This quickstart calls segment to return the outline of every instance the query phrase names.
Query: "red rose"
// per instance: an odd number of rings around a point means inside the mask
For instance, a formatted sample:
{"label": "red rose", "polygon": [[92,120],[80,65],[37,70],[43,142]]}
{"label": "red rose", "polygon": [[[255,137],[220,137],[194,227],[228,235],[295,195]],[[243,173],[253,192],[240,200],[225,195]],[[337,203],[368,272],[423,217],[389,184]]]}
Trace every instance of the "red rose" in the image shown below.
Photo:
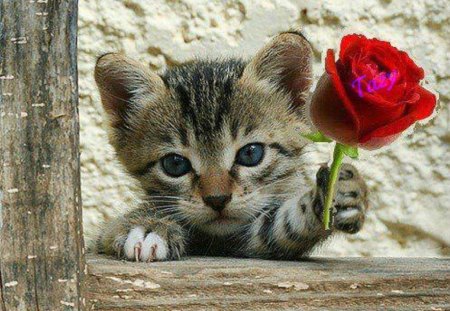
{"label": "red rose", "polygon": [[387,42],[374,39],[367,39],[364,35],[352,35],[344,36],[341,42],[339,60],[335,62],[333,50],[328,50],[325,62],[326,72],[320,79],[311,100],[311,115],[314,125],[325,135],[343,144],[368,149],[377,149],[392,142],[405,130],[415,122],[426,118],[432,114],[436,104],[436,96],[418,84],[424,77],[424,71],[414,63],[406,53],[397,49]]}

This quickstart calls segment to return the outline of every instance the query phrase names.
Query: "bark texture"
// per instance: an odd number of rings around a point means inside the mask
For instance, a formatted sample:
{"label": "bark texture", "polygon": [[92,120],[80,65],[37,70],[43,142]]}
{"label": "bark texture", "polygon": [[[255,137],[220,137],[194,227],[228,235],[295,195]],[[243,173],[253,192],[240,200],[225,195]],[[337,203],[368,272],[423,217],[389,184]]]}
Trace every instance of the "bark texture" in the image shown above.
{"label": "bark texture", "polygon": [[1,311],[22,310],[81,310],[83,303],[81,295],[81,280],[85,267],[84,263],[81,212],[79,156],[79,138],[77,72],[77,0],[0,0],[0,206],[0,307]]}
{"label": "bark texture", "polygon": [[400,258],[343,258],[335,259],[319,258],[301,262],[297,262],[220,258],[190,258],[180,261],[143,263],[125,262],[97,256],[93,256],[88,259],[88,274],[86,278],[86,294],[88,310],[129,311],[134,310],[254,310],[344,310],[348,311],[373,310],[450,310],[450,259]]}

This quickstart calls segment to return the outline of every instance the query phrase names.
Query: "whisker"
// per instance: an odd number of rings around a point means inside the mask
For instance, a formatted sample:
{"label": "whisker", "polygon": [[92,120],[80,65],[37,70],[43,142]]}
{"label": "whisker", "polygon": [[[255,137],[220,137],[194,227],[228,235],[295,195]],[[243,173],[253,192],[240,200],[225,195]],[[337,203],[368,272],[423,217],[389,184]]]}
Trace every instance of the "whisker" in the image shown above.
{"label": "whisker", "polygon": [[155,196],[157,195],[146,195],[146,198],[153,198],[172,199],[183,200],[186,198],[179,196],[173,196],[161,195]]}

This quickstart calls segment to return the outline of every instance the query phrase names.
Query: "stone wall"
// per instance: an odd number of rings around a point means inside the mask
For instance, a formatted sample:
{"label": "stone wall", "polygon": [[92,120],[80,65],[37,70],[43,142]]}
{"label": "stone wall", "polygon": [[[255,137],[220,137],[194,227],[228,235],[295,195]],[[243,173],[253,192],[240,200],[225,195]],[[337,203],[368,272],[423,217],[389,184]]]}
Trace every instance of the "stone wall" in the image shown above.
{"label": "stone wall", "polygon": [[[109,51],[121,51],[145,63],[155,70],[162,70],[167,66],[175,65],[196,57],[242,55],[249,57],[273,35],[293,27],[300,28],[313,45],[315,61],[314,70],[317,78],[323,71],[322,59],[325,48],[337,46],[343,33],[357,32],[391,41],[396,46],[407,51],[426,71],[428,80],[440,94],[440,112],[426,127],[418,126],[413,136],[398,141],[374,155],[365,155],[357,164],[367,179],[371,192],[371,208],[365,228],[359,234],[337,238],[317,252],[323,255],[368,256],[450,256],[450,111],[448,106],[450,94],[450,56],[449,51],[450,15],[447,0],[355,0],[351,1],[287,0],[240,1],[168,0],[141,1],[137,0],[80,0],[79,33],[79,60],[82,178],[85,229],[88,239],[92,237],[98,224],[105,219],[122,212],[135,199],[131,192],[134,188],[132,181],[124,175],[115,160],[113,150],[107,143],[102,109],[93,79],[93,70],[96,56]],[[325,162],[329,156],[327,147],[314,146],[315,150],[310,169],[312,174],[317,170],[318,163]]]}

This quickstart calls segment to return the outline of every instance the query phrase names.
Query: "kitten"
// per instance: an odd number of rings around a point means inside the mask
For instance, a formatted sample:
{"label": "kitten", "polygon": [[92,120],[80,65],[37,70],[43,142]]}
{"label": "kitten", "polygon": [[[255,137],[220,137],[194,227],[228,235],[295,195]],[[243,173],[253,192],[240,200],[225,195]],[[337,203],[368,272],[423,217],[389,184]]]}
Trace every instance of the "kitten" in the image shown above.
{"label": "kitten", "polygon": [[[312,48],[300,33],[288,32],[276,36],[248,62],[234,59],[217,61],[195,61],[167,70],[163,75],[157,75],[137,62],[118,54],[105,54],[98,59],[95,71],[95,77],[110,124],[110,140],[120,161],[129,173],[137,179],[147,195],[145,202],[105,225],[97,241],[98,252],[138,261],[174,260],[186,255],[240,256],[282,259],[296,259],[305,256],[331,233],[324,230],[321,220],[328,173],[328,167],[319,168],[316,186],[308,186],[305,177],[304,147],[308,142],[300,134],[309,132],[305,114],[305,96],[311,84],[312,74]],[[367,204],[365,183],[353,166],[344,165],[338,184],[335,205],[334,230],[352,233],[359,231],[364,221]]]}

